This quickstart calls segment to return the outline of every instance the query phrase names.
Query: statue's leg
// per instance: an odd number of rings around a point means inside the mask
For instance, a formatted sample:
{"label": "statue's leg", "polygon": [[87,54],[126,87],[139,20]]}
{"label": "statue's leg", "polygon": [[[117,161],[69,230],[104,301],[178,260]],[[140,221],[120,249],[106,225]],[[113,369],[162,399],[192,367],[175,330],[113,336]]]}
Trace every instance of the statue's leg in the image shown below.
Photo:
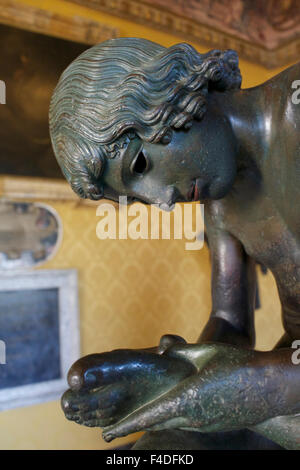
{"label": "statue's leg", "polygon": [[[281,416],[268,420],[253,427],[252,430],[259,433],[263,436],[277,443],[287,449],[292,450],[300,450],[300,415],[292,415],[290,416]],[[274,348],[276,349],[291,347],[293,340],[286,332],[284,335]]]}
{"label": "statue's leg", "polygon": [[174,430],[150,432],[145,433],[133,446],[131,450],[238,450],[279,450],[283,448],[258,434],[246,429],[239,431],[234,431],[223,433],[203,433],[178,430]]}
{"label": "statue's leg", "polygon": [[253,427],[252,429],[269,439],[277,443],[282,446],[286,449],[291,450],[300,450],[300,415],[295,415],[291,416],[281,416],[268,420]]}
{"label": "statue's leg", "polygon": [[[137,450],[142,449],[183,449],[268,449],[278,448],[278,446],[262,436],[247,429],[239,431],[220,433],[203,433],[177,430],[150,432],[145,433],[141,439],[137,442],[133,448]],[[254,308],[257,298],[257,279],[255,265],[255,261],[244,254],[243,256],[244,270],[244,286],[242,283],[242,288],[244,295],[248,300],[244,306],[241,301],[241,315],[243,328],[237,328],[237,318],[234,309],[227,311],[226,318],[222,318],[215,315],[214,310],[198,341],[199,343],[208,341],[225,343],[249,348],[254,345],[255,340],[254,323]],[[217,249],[215,240],[212,238],[211,247],[213,268],[215,264],[215,271],[221,271],[218,267],[219,260],[219,256],[214,256]],[[221,292],[218,297],[214,299],[215,305],[218,301],[222,304],[223,293]],[[215,286],[215,292],[220,291],[219,279]],[[229,240],[228,252],[231,253],[230,246],[231,240]],[[180,445],[184,447],[177,447]]]}
{"label": "statue's leg", "polygon": [[[148,432],[133,446],[133,450],[140,450],[144,449],[155,450],[177,450],[208,449],[255,450],[292,449],[299,450],[300,446],[300,415],[295,415],[291,416],[282,416],[276,417],[254,426],[250,429],[246,429],[237,431],[213,433],[202,433],[190,431],[172,430]],[[275,348],[286,347],[291,345],[292,340],[286,334]]]}
{"label": "statue's leg", "polygon": [[175,361],[170,357],[162,354],[170,345],[185,342],[181,337],[167,335],[162,338],[158,347],[146,350],[118,350],[107,353],[89,355],[79,360],[71,367],[68,377],[70,388],[62,397],[62,407],[67,418],[83,425],[105,427],[118,421],[140,406],[154,399],[159,395],[168,391],[181,381],[195,372],[195,366],[188,361],[179,359]]}

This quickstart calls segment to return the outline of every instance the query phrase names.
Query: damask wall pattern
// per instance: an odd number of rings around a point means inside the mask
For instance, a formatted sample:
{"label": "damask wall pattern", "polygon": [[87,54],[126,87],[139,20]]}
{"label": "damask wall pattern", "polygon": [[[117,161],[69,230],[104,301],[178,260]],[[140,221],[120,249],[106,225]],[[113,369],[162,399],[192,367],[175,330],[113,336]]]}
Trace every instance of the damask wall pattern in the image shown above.
{"label": "damask wall pattern", "polygon": [[[79,288],[81,344],[82,355],[120,348],[143,348],[155,345],[163,333],[181,334],[191,343],[196,340],[208,317],[211,308],[210,291],[210,271],[209,254],[206,247],[199,251],[185,251],[185,240],[99,240],[96,235],[96,225],[99,219],[96,215],[96,208],[71,202],[42,201],[51,205],[61,217],[64,231],[62,244],[55,257],[44,265],[45,269],[77,268],[78,272]],[[1,413],[2,428],[6,430],[1,439],[0,449],[102,449],[133,440],[134,436],[118,440],[109,445],[102,440],[100,430],[85,428],[65,420],[58,401],[27,408],[12,410]],[[270,349],[283,332],[280,317],[280,309],[275,284],[270,274],[264,277],[259,273],[262,307],[255,316],[258,333],[257,347],[261,349]]]}

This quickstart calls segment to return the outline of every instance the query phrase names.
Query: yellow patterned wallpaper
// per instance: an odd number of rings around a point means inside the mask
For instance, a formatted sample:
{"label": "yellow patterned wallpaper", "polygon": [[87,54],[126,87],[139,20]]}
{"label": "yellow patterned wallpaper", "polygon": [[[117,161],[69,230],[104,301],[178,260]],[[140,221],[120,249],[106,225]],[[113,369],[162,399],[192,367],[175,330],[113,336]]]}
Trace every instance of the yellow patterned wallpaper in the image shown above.
{"label": "yellow patterned wallpaper", "polygon": [[[96,208],[76,204],[72,202],[47,202],[57,210],[62,220],[64,231],[63,242],[56,256],[42,267],[48,269],[77,268],[79,277],[80,319],[82,355],[118,348],[135,348],[151,346],[157,343],[161,335],[168,332],[182,335],[189,341],[195,341],[208,317],[210,309],[210,270],[208,250],[204,248],[200,251],[185,251],[184,241],[176,240],[108,240],[100,241],[96,236]],[[102,449],[133,440],[132,436],[112,442],[108,447],[102,439],[99,430],[82,427],[64,419],[58,401],[0,413],[0,449]],[[272,275],[259,276],[263,308],[256,313],[257,344],[260,349],[270,349],[282,333],[279,302]],[[122,36],[140,36],[168,45],[181,40],[148,28],[72,5],[67,2],[54,0],[43,1],[23,0],[22,3],[37,4],[42,8],[67,14],[78,14],[100,20],[119,28]],[[255,86],[276,73],[268,71],[259,66],[241,61],[241,69],[245,78],[243,86]]]}
{"label": "yellow patterned wallpaper", "polygon": [[[148,347],[156,344],[163,333],[173,333],[182,335],[189,341],[195,341],[208,318],[210,310],[210,269],[208,249],[204,248],[199,251],[185,251],[185,240],[99,240],[96,235],[96,225],[99,219],[96,215],[96,208],[76,204],[72,202],[64,202],[43,201],[55,208],[63,221],[64,232],[62,245],[55,257],[42,267],[46,269],[77,268],[79,278],[79,286],[81,341],[82,355],[120,348],[133,348]],[[7,411],[0,413],[0,449],[102,449],[133,440],[132,436],[114,442],[107,446],[101,437],[100,430],[85,428],[65,420],[58,401],[20,409]],[[265,349],[271,348],[281,334],[280,310],[272,277],[269,275],[260,279],[263,308],[257,312],[258,347]]]}

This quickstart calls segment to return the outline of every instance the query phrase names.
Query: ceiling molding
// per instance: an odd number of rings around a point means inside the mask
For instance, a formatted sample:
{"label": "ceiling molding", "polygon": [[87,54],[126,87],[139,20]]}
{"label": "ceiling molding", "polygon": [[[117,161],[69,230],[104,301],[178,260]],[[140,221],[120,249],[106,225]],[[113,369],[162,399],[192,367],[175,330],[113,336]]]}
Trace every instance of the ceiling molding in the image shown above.
{"label": "ceiling molding", "polygon": [[54,13],[50,11],[39,8],[26,5],[13,0],[1,0],[0,19],[0,23],[7,25],[24,29],[34,32],[91,45],[119,36],[119,32],[117,28],[111,27],[94,20],[78,16],[70,16]]}
{"label": "ceiling molding", "polygon": [[187,40],[211,47],[224,49],[229,48],[236,50],[239,54],[241,58],[260,64],[268,68],[274,68],[288,64],[299,59],[300,45],[300,37],[285,41],[277,48],[271,49],[255,43],[254,41],[247,41],[240,38],[233,34],[229,34],[211,26],[203,24],[175,14],[163,8],[146,3],[140,0],[69,0],[73,3],[120,17],[181,37],[186,41]]}

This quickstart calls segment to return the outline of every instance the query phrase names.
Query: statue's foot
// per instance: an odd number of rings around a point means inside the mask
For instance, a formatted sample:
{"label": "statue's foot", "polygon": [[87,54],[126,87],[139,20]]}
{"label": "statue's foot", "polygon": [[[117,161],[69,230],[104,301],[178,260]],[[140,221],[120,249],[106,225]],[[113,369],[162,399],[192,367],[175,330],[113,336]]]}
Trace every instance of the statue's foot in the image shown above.
{"label": "statue's foot", "polygon": [[71,367],[68,377],[70,389],[62,396],[62,407],[67,418],[83,425],[104,427],[114,424],[141,406],[172,388],[179,382],[193,373],[195,369],[191,363],[177,358],[173,358],[163,354],[167,349],[175,344],[185,342],[180,338],[175,336],[167,335],[161,339],[160,345],[156,348],[145,350],[117,350],[107,353],[89,355],[79,360]]}
{"label": "statue's foot", "polygon": [[126,402],[126,399],[129,399],[127,390],[125,385],[116,383],[90,390],[83,390],[79,392],[70,389],[65,392],[62,398],[62,405],[66,418],[79,424],[91,427],[105,427],[112,424],[120,419],[122,415],[121,407],[117,405]]}

